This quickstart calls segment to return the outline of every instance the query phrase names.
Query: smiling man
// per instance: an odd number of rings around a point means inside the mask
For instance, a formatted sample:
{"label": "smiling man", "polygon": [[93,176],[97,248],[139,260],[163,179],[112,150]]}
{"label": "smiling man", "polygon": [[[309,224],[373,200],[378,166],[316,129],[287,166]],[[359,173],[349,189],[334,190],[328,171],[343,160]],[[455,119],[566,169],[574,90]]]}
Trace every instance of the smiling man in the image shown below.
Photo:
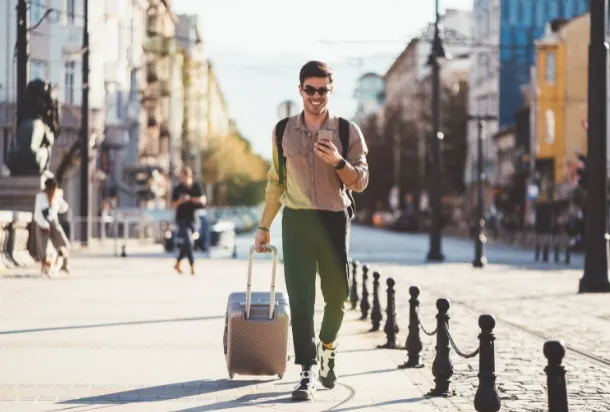
{"label": "smiling man", "polygon": [[[273,164],[269,171],[265,205],[255,239],[256,250],[263,252],[271,240],[270,227],[280,208],[284,205],[282,220],[282,240],[286,286],[291,308],[293,338],[296,364],[302,367],[301,378],[292,394],[292,400],[311,400],[315,391],[315,365],[318,366],[319,381],[328,389],[335,387],[337,376],[335,370],[336,342],[343,318],[345,301],[348,295],[348,258],[350,222],[355,210],[351,191],[362,192],[368,184],[367,146],[358,126],[329,112],[328,106],[333,90],[333,72],[327,64],[317,61],[310,61],[301,68],[299,90],[303,100],[304,112],[280,121],[273,130]],[[316,271],[319,271],[321,288],[326,303],[317,346],[314,329],[314,314]]]}

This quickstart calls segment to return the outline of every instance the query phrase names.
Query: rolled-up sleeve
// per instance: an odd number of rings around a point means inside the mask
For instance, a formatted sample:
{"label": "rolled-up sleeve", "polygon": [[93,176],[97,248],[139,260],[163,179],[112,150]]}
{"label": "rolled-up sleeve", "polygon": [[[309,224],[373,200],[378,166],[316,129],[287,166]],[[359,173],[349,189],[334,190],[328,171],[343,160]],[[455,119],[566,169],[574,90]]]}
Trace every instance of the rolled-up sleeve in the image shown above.
{"label": "rolled-up sleeve", "polygon": [[275,133],[275,127],[272,132],[272,159],[271,166],[267,174],[267,178],[268,182],[266,187],[266,191],[267,195],[277,198],[278,201],[285,189],[285,183],[280,185],[279,178],[279,167],[278,152],[276,144]]}
{"label": "rolled-up sleeve", "polygon": [[349,150],[348,148],[347,161],[358,171],[358,178],[352,183],[346,186],[351,190],[355,192],[363,192],[368,185],[369,179],[369,170],[366,156],[368,153],[368,148],[361,130],[357,124],[351,122],[350,129]]}

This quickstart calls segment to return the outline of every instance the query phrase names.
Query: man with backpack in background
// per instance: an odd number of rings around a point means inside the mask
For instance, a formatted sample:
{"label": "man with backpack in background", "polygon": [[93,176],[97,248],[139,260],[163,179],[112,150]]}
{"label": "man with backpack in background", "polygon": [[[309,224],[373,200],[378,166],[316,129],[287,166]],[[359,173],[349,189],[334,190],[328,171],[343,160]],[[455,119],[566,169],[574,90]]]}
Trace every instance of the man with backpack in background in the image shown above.
{"label": "man with backpack in background", "polygon": [[[335,386],[337,378],[335,370],[336,340],[344,316],[344,304],[349,292],[349,273],[348,258],[350,223],[356,210],[351,191],[362,192],[368,184],[369,174],[366,158],[368,151],[364,138],[358,126],[329,112],[327,106],[333,90],[333,71],[326,63],[311,60],[301,68],[299,90],[303,100],[304,112],[278,122],[272,133],[273,161],[268,174],[265,205],[255,238],[256,251],[265,252],[265,245],[270,244],[270,226],[283,204],[284,208],[282,219],[282,241],[286,286],[290,304],[295,355],[295,363],[302,366],[300,380],[292,394],[292,400],[311,400],[315,391],[315,366],[318,366],[319,379],[323,386],[330,389]],[[314,330],[314,315],[316,267],[318,267],[325,304],[324,314],[317,346]]]}

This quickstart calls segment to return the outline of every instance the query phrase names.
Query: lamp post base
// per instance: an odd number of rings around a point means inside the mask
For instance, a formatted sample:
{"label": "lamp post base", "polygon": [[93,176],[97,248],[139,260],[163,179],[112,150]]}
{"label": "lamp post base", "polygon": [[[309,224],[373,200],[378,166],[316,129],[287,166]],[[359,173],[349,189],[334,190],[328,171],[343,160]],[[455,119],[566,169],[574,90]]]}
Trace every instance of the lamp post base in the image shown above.
{"label": "lamp post base", "polygon": [[430,262],[443,262],[445,259],[444,255],[439,251],[429,251],[427,255],[427,261]]}
{"label": "lamp post base", "polygon": [[485,256],[480,256],[482,257],[476,257],[473,261],[472,263],[473,267],[478,268],[482,268],[487,264],[487,260]]}
{"label": "lamp post base", "polygon": [[584,277],[580,279],[579,286],[579,293],[610,293],[610,282],[607,280],[600,280],[593,278]]}

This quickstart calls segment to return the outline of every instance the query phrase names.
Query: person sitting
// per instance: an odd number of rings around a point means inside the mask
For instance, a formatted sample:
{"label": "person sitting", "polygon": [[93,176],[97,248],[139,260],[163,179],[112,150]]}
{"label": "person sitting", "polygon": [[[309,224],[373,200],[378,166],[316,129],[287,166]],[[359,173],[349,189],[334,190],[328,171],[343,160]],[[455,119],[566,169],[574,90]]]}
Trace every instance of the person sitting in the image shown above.
{"label": "person sitting", "polygon": [[69,205],[63,198],[63,194],[56,179],[51,177],[45,181],[44,188],[41,192],[36,195],[35,201],[34,216],[38,254],[41,260],[41,272],[49,277],[52,264],[47,253],[49,239],[57,252],[56,267],[61,265],[61,269],[69,274],[68,267],[68,256],[69,242],[58,218],[58,214],[65,213],[69,210]]}

